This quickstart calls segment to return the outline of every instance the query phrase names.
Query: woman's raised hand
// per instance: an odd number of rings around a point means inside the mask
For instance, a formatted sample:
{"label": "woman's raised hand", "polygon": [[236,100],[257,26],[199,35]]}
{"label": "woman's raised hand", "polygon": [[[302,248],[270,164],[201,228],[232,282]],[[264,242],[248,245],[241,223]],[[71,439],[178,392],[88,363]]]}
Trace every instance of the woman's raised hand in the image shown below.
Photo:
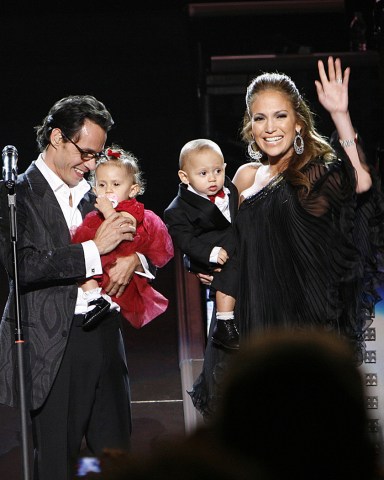
{"label": "woman's raised hand", "polygon": [[331,56],[328,59],[328,74],[325,70],[323,61],[319,60],[318,63],[318,68],[320,80],[316,80],[315,83],[319,101],[324,108],[331,114],[348,112],[348,86],[350,73],[350,69],[348,66],[343,73],[339,57],[334,60]]}

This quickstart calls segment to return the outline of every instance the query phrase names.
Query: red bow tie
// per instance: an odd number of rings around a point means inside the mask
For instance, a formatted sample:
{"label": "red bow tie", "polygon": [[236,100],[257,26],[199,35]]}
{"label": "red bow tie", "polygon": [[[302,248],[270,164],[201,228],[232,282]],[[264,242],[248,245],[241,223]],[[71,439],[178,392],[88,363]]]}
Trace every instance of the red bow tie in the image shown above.
{"label": "red bow tie", "polygon": [[208,195],[209,200],[214,203],[215,203],[216,196],[217,197],[223,198],[225,197],[225,193],[223,189],[220,189],[216,194],[212,195]]}

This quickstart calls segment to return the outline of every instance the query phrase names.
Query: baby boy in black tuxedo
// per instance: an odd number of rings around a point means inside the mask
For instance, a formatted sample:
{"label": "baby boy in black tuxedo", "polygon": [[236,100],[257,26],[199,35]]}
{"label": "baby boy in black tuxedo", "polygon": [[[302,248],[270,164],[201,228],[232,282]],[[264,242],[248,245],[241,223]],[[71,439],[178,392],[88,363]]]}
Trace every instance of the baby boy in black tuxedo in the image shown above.
{"label": "baby boy in black tuxedo", "polygon": [[234,260],[235,246],[235,234],[231,223],[237,211],[238,203],[238,193],[236,188],[225,174],[224,158],[220,147],[213,141],[206,139],[197,139],[189,142],[181,149],[178,174],[181,181],[177,197],[173,200],[164,213],[165,222],[176,245],[185,256],[188,270],[194,273],[202,273],[213,275],[211,287],[215,290],[216,310],[216,321],[213,329],[212,338],[213,343],[234,351],[239,348],[239,334],[234,318],[234,310],[237,284],[236,267]]}

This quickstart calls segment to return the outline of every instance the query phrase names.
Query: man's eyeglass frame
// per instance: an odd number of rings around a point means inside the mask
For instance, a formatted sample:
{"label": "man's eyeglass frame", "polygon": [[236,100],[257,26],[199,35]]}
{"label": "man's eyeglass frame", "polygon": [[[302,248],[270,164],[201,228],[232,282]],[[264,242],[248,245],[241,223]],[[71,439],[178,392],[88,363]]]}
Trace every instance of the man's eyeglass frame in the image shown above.
{"label": "man's eyeglass frame", "polygon": [[62,131],[61,132],[62,136],[68,141],[75,146],[78,151],[80,154],[82,161],[86,162],[94,159],[97,160],[105,156],[103,151],[99,152],[92,152],[84,150],[81,148],[71,139]]}

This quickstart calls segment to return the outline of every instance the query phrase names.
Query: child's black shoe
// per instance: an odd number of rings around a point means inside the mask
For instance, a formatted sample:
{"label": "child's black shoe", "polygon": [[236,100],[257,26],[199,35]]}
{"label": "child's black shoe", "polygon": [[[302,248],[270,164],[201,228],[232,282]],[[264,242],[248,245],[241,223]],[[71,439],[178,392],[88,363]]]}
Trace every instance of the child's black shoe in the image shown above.
{"label": "child's black shoe", "polygon": [[233,319],[227,320],[216,320],[216,324],[212,336],[212,342],[218,345],[228,349],[235,350],[239,350],[239,333],[236,325]]}
{"label": "child's black shoe", "polygon": [[84,319],[82,323],[82,328],[85,330],[90,330],[98,325],[104,316],[109,312],[111,304],[104,298],[101,296],[93,300],[88,305],[96,305],[93,309],[89,311],[84,314]]}

